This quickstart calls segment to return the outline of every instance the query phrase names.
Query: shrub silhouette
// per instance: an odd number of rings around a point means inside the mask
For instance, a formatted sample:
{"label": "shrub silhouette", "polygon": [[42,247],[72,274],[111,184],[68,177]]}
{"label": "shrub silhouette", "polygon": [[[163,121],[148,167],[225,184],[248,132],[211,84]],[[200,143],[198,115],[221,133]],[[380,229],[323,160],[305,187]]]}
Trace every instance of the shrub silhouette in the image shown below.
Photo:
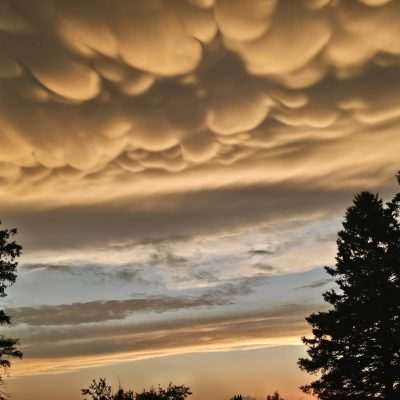
{"label": "shrub silhouette", "polygon": [[312,327],[313,338],[303,338],[303,342],[308,346],[308,358],[301,358],[298,363],[302,369],[310,373],[321,373],[320,378],[308,385],[302,387],[303,391],[314,394],[322,400],[340,399],[363,400],[371,398],[378,400],[392,400],[400,398],[400,192],[389,202],[385,204],[379,196],[367,191],[356,195],[352,206],[348,208],[342,230],[338,233],[336,264],[333,268],[325,267],[328,274],[334,277],[339,290],[330,290],[324,293],[324,298],[332,307],[329,311],[312,314],[306,319]]}
{"label": "shrub silhouette", "polygon": [[[17,229],[5,229],[0,231],[0,297],[6,297],[6,289],[16,281],[16,271],[18,264],[17,260],[21,253],[22,247],[13,240],[13,236],[17,233]],[[18,340],[0,335],[0,366],[5,369],[11,366],[10,358],[14,357],[21,358],[23,353],[17,348]],[[4,310],[0,310],[0,325],[5,325],[10,324],[10,317]],[[0,399],[6,399],[4,393],[0,393]],[[0,377],[0,383],[2,383],[2,377]]]}

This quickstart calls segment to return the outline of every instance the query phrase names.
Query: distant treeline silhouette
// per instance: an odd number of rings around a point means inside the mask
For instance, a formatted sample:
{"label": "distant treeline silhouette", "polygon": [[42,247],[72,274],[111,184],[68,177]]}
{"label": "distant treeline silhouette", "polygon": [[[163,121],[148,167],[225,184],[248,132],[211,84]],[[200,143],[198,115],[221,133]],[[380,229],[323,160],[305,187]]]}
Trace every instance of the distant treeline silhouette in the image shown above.
{"label": "distant treeline silhouette", "polygon": [[[106,378],[100,378],[97,380],[93,380],[89,387],[81,390],[82,395],[85,396],[84,400],[184,400],[192,394],[190,388],[184,385],[175,385],[171,383],[165,388],[159,386],[156,390],[155,388],[145,389],[140,392],[134,392],[132,389],[126,390],[119,386],[118,391],[114,391],[111,385],[107,382]],[[272,395],[268,395],[265,400],[284,400],[277,391]],[[229,400],[246,400],[246,396],[239,394],[234,396]]]}
{"label": "distant treeline silhouette", "polygon": [[[279,392],[275,391],[272,395],[268,395],[266,396],[266,400],[285,400],[284,398],[280,396]],[[241,400],[252,399],[248,396],[244,396],[240,394],[239,394],[232,396],[230,400]]]}

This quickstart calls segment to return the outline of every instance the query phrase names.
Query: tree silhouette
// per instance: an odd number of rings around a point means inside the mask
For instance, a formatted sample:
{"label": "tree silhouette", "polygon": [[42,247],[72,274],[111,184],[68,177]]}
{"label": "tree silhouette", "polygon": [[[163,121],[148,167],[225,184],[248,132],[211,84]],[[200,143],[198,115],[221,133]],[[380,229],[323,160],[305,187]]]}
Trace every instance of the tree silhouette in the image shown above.
{"label": "tree silhouette", "polygon": [[307,319],[312,328],[313,338],[303,338],[303,342],[307,345],[308,358],[300,358],[299,367],[310,373],[321,373],[320,378],[302,387],[303,391],[314,394],[322,400],[344,399],[359,400],[371,399],[382,400],[400,399],[400,192],[389,202],[384,204],[380,197],[369,192],[363,192],[356,195],[352,206],[348,208],[342,230],[338,232],[336,266],[332,268],[326,267],[326,272],[334,278],[339,289],[326,291],[322,297],[332,306],[329,311],[311,314]]}
{"label": "tree silhouette", "polygon": [[174,385],[171,383],[165,388],[159,386],[158,389],[151,388],[148,390],[144,390],[141,392],[134,392],[131,390],[126,391],[120,387],[116,393],[114,393],[110,384],[108,384],[105,378],[100,378],[98,381],[94,379],[89,387],[81,390],[81,395],[88,396],[93,400],[184,400],[192,394],[192,393],[188,387],[184,385]]}
{"label": "tree silhouette", "polygon": [[99,378],[99,382],[93,379],[89,387],[81,390],[81,394],[85,396],[87,395],[91,397],[92,400],[113,400],[114,396],[112,390],[112,386],[108,384],[105,378]]}
{"label": "tree silhouette", "polygon": [[[5,229],[0,231],[0,297],[6,297],[6,289],[14,283],[16,279],[17,260],[21,253],[22,247],[13,240],[13,236],[17,233],[17,229]],[[22,353],[17,348],[18,339],[7,338],[3,335],[0,335],[0,366],[5,369],[11,366],[9,359],[13,357],[22,358]],[[10,324],[10,317],[6,314],[4,310],[0,310],[0,324],[5,325]],[[0,399],[5,399],[4,395],[0,394]],[[0,382],[2,382],[2,378],[0,376]]]}

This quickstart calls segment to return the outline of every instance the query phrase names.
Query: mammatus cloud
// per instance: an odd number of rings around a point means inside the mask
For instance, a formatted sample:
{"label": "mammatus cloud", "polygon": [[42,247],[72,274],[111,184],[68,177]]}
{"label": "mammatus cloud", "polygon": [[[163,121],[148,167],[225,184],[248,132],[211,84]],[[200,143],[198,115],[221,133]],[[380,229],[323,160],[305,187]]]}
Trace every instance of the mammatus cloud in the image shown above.
{"label": "mammatus cloud", "polygon": [[[398,138],[400,51],[397,41],[400,16],[400,4],[396,1],[247,0],[245,5],[240,1],[151,0],[143,2],[120,1],[112,6],[104,0],[35,1],[5,0],[1,6],[0,33],[0,200],[3,206],[32,200],[46,207],[62,204],[88,204],[126,195],[136,198],[156,193],[171,193],[256,184],[268,185],[289,180],[295,184],[312,180],[317,187],[353,187],[361,181],[381,185],[397,168],[400,143]],[[336,177],[334,184],[329,178],[333,173]]]}

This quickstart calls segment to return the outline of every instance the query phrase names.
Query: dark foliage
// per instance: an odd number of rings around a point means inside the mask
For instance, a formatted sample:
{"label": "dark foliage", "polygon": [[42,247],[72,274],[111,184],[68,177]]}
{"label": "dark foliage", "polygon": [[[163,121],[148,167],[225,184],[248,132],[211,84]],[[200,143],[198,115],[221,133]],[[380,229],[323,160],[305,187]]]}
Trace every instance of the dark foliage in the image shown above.
{"label": "dark foliage", "polygon": [[368,399],[383,400],[400,399],[400,192],[389,202],[384,204],[380,197],[369,192],[363,192],[355,196],[353,204],[346,212],[343,228],[339,233],[337,242],[338,248],[335,267],[325,269],[334,279],[339,289],[326,291],[323,298],[332,306],[329,311],[312,314],[306,319],[312,327],[313,338],[302,338],[308,349],[308,358],[299,359],[300,368],[310,373],[320,373],[320,378],[302,388],[306,392],[312,393],[323,400],[364,400]]}
{"label": "dark foliage", "polygon": [[94,379],[89,387],[81,390],[82,395],[89,396],[93,400],[113,400],[115,397],[112,390],[112,386],[108,384],[105,378],[100,378],[98,382]]}
{"label": "dark foliage", "polygon": [[131,390],[126,391],[120,387],[116,393],[113,393],[112,386],[108,384],[105,378],[101,378],[97,381],[93,380],[89,388],[81,390],[82,395],[87,396],[92,400],[184,400],[193,393],[184,385],[174,385],[171,383],[165,388],[159,386],[158,389],[151,388],[148,390],[144,390],[141,392],[135,392]]}
{"label": "dark foliage", "polygon": [[[6,289],[15,282],[17,276],[16,271],[18,263],[17,260],[21,253],[22,249],[20,245],[13,241],[13,236],[17,233],[16,229],[5,229],[0,231],[0,297],[6,297]],[[22,358],[22,353],[17,348],[18,341],[15,339],[8,338],[3,335],[0,335],[0,366],[4,368],[10,367],[10,358],[15,357]],[[10,317],[2,310],[0,310],[0,325],[5,325],[10,324]],[[5,398],[0,394],[0,399]]]}

